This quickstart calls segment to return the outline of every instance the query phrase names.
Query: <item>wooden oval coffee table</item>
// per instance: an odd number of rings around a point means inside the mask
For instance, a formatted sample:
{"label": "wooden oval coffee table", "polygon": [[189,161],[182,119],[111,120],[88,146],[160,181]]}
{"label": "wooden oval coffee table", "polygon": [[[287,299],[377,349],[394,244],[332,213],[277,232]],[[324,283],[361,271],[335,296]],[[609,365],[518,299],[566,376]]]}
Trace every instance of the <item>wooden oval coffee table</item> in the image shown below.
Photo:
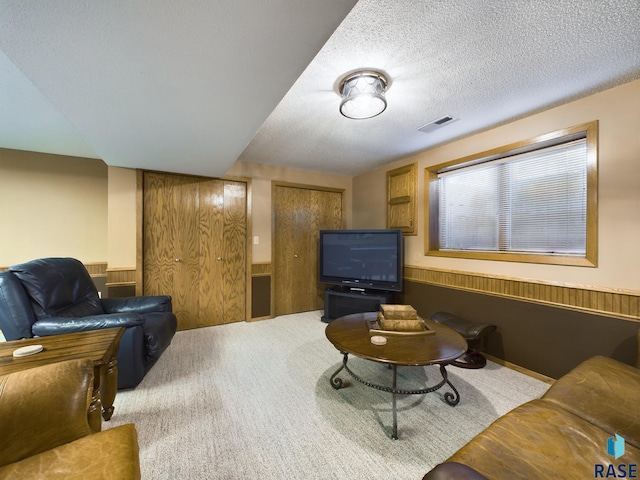
{"label": "wooden oval coffee table", "polygon": [[[331,387],[338,389],[347,385],[337,375],[344,369],[357,381],[372,388],[392,393],[393,430],[392,438],[397,440],[397,417],[396,394],[425,394],[438,390],[447,384],[454,393],[448,392],[444,393],[444,401],[453,407],[459,403],[460,397],[458,392],[448,379],[446,367],[467,351],[467,342],[462,336],[450,328],[430,320],[425,320],[426,325],[435,332],[425,335],[401,335],[393,334],[385,335],[388,342],[384,345],[374,345],[371,341],[369,323],[377,318],[377,312],[368,312],[349,315],[333,320],[326,328],[325,333],[330,342],[344,355],[342,364],[330,379]],[[443,380],[432,386],[414,390],[405,390],[397,388],[397,366],[426,366],[429,365],[439,365]],[[366,381],[353,372],[348,365],[349,354],[371,361],[387,364],[392,368],[392,386],[383,386]]]}

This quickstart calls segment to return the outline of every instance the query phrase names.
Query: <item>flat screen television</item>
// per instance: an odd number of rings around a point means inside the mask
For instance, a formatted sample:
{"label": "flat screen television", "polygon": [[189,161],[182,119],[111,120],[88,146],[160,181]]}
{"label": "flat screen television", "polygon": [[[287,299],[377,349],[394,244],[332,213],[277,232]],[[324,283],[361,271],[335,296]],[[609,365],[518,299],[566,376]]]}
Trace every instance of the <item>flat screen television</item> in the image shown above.
{"label": "flat screen television", "polygon": [[401,230],[321,230],[319,236],[319,283],[347,287],[351,289],[366,290],[402,291],[403,247],[403,236]]}

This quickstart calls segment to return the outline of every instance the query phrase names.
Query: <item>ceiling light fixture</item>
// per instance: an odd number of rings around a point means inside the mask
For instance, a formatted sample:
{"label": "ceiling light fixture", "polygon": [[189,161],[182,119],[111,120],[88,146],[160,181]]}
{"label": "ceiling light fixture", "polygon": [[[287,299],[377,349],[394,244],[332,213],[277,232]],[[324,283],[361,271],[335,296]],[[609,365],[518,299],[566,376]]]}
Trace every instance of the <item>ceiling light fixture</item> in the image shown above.
{"label": "ceiling light fixture", "polygon": [[385,92],[389,84],[388,80],[382,73],[371,70],[363,70],[349,74],[340,81],[339,88],[339,92],[343,99],[340,104],[340,113],[347,118],[356,119],[363,119],[375,117],[383,112],[387,108],[387,103],[385,97]]}

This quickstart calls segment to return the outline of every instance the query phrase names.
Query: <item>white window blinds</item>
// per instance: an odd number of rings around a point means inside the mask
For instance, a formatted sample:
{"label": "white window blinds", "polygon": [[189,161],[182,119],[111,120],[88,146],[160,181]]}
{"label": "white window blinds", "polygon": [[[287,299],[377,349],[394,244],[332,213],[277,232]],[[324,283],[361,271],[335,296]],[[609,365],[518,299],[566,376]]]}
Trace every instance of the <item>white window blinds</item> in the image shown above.
{"label": "white window blinds", "polygon": [[438,174],[439,190],[440,250],[471,250],[534,253],[584,256],[586,249],[587,187],[587,152],[586,137],[570,142]]}

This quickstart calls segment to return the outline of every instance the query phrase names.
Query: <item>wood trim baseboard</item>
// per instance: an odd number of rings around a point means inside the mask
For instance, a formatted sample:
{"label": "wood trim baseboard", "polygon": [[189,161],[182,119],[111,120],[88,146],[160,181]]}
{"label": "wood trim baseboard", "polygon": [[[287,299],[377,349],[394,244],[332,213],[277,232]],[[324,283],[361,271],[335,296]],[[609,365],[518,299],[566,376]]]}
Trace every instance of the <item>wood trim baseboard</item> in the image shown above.
{"label": "wood trim baseboard", "polygon": [[537,303],[633,321],[640,322],[640,291],[618,289],[610,289],[576,285],[566,285],[521,279],[458,271],[435,269],[404,265],[404,279],[410,281],[441,286]]}

